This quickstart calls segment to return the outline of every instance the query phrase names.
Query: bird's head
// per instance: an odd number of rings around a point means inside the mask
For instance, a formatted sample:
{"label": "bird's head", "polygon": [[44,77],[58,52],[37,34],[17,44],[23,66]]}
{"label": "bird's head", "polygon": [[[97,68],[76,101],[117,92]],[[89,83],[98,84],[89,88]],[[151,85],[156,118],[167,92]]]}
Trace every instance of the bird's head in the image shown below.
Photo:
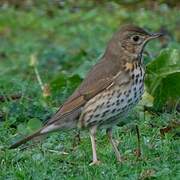
{"label": "bird's head", "polygon": [[110,44],[110,48],[115,48],[118,53],[118,49],[121,49],[122,52],[123,50],[125,54],[128,54],[133,57],[137,57],[141,56],[144,48],[147,43],[148,42],[153,39],[155,39],[163,35],[162,33],[150,33],[143,29],[137,26],[131,25],[125,25],[127,26],[123,26],[113,37]]}

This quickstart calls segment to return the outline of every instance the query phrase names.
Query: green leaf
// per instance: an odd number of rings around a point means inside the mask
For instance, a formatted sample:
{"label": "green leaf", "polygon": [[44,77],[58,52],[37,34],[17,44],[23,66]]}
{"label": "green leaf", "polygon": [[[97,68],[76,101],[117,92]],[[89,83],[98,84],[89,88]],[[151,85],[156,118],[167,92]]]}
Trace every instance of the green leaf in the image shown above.
{"label": "green leaf", "polygon": [[167,49],[162,51],[158,57],[147,65],[147,75],[145,83],[146,83],[147,89],[150,94],[154,97],[154,105],[157,109],[161,109],[167,102],[171,102],[170,103],[174,102],[173,104],[178,102],[180,95],[180,82],[179,84],[180,78],[180,54],[178,50],[179,49]]}
{"label": "green leaf", "polygon": [[154,97],[155,99],[154,104],[158,109],[160,108],[168,102],[168,103],[174,105],[172,104],[177,104],[180,98],[180,83],[178,83],[180,79],[180,73],[174,73],[170,75],[169,75],[165,78],[162,79],[159,85],[154,92]]}
{"label": "green leaf", "polygon": [[42,127],[42,123],[39,119],[33,118],[34,119],[30,119],[27,124],[28,128],[29,131],[33,132],[38,129]]}
{"label": "green leaf", "polygon": [[68,78],[68,84],[69,88],[71,91],[75,90],[82,80],[79,75],[74,75]]}
{"label": "green leaf", "polygon": [[63,73],[58,73],[60,74],[57,74],[51,82],[50,85],[51,89],[53,92],[57,91],[61,91],[63,87],[65,87],[67,84],[67,77],[65,76],[68,76]]}
{"label": "green leaf", "polygon": [[145,91],[145,94],[144,92],[143,97],[141,101],[140,102],[141,105],[148,107],[152,107],[153,106],[153,102],[154,100],[153,96],[152,96],[148,93]]}

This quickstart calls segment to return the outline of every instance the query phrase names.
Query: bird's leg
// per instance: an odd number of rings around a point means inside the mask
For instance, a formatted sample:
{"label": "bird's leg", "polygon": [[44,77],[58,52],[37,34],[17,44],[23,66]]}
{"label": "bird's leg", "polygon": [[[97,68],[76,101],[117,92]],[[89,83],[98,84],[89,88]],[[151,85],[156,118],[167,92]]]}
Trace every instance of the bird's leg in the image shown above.
{"label": "bird's leg", "polygon": [[137,157],[140,157],[141,155],[141,148],[140,143],[141,145],[140,138],[140,134],[139,129],[137,124],[136,126],[137,140],[137,152],[136,150]]}
{"label": "bird's leg", "polygon": [[114,151],[117,159],[117,161],[122,162],[122,158],[120,152],[118,150],[116,142],[113,138],[112,135],[112,128],[108,128],[106,131],[107,135],[109,140],[112,145]]}
{"label": "bird's leg", "polygon": [[94,165],[98,165],[100,162],[100,160],[99,162],[97,158],[96,147],[96,138],[95,140],[96,132],[96,127],[94,127],[90,129],[90,135],[92,147],[93,159],[92,163],[90,163],[90,166]]}

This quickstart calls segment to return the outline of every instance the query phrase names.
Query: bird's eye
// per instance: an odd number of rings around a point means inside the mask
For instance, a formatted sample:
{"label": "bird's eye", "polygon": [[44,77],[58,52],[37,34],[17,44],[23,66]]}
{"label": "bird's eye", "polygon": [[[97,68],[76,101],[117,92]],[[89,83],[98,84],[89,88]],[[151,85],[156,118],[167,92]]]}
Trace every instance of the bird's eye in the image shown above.
{"label": "bird's eye", "polygon": [[132,38],[134,42],[138,42],[140,38],[139,36],[135,35],[136,36],[132,36],[134,37]]}
{"label": "bird's eye", "polygon": [[137,36],[133,36],[133,39],[136,43],[139,39],[139,36],[135,35]]}

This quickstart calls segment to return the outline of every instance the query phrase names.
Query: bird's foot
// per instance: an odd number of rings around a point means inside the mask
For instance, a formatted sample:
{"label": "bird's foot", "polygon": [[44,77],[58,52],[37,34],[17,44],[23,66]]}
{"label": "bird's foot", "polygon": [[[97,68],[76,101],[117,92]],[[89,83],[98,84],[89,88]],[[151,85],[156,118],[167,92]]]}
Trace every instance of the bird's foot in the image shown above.
{"label": "bird's foot", "polygon": [[124,162],[122,161],[124,161],[122,157],[118,158],[117,157],[117,162],[122,163]]}
{"label": "bird's foot", "polygon": [[120,154],[116,155],[116,159],[118,163],[123,163],[125,159],[120,155],[118,155]]}
{"label": "bird's foot", "polygon": [[96,160],[92,160],[94,161],[90,163],[89,166],[99,165],[101,162],[102,161]]}

